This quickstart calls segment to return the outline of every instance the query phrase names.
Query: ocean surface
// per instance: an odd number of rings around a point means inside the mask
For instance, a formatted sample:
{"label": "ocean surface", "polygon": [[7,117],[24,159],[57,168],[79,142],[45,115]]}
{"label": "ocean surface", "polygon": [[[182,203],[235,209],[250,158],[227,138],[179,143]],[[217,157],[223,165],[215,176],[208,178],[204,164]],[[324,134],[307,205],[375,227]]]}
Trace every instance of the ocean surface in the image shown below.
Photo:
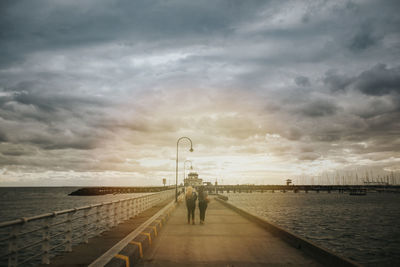
{"label": "ocean surface", "polygon": [[112,194],[96,196],[68,196],[68,194],[80,188],[78,187],[16,187],[12,188],[4,187],[0,187],[0,221],[3,221],[32,216],[54,211],[57,211],[94,204],[144,195],[143,193],[119,194]]}
{"label": "ocean surface", "polygon": [[232,203],[264,218],[292,232],[308,239],[319,245],[362,264],[368,266],[400,266],[400,194],[390,193],[369,193],[365,196],[351,196],[347,194],[321,192],[297,193],[289,192],[283,193],[279,192],[270,193],[235,193],[225,194]]}
{"label": "ocean surface", "polygon": [[[264,193],[236,193],[224,194],[229,197],[229,201],[276,224],[335,252],[368,266],[400,266],[400,194],[388,193],[369,193],[365,196],[351,196],[347,194],[331,193],[296,193],[266,192]],[[12,220],[18,218],[27,217],[44,213],[126,198],[140,195],[142,194],[124,194],[97,196],[68,196],[69,193],[78,189],[70,187],[60,188],[0,188],[0,221]]]}

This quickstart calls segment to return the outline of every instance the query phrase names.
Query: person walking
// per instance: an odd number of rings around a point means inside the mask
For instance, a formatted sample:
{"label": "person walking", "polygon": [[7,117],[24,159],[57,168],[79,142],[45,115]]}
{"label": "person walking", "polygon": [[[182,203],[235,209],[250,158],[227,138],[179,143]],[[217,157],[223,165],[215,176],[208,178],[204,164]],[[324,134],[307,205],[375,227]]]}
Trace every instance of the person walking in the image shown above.
{"label": "person walking", "polygon": [[186,190],[185,201],[186,199],[187,213],[187,221],[189,225],[190,223],[190,217],[192,217],[192,224],[194,225],[195,223],[194,216],[196,204],[197,196],[196,192],[194,192],[193,188],[190,186],[188,186]]}
{"label": "person walking", "polygon": [[198,190],[198,196],[199,202],[198,202],[200,213],[200,224],[204,224],[205,218],[205,214],[208,204],[209,201],[207,192],[204,190],[204,186],[200,186]]}

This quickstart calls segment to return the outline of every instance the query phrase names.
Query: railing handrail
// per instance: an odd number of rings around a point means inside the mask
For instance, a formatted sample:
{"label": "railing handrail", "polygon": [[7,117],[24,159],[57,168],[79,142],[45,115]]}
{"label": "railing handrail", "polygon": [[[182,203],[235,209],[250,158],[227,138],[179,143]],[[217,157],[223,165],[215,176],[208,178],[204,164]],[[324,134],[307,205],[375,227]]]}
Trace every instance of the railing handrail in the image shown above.
{"label": "railing handrail", "polygon": [[[174,189],[156,192],[152,192],[144,195],[131,197],[94,204],[68,209],[46,213],[29,217],[6,221],[0,223],[0,229],[10,228],[8,236],[0,241],[1,242],[8,241],[8,248],[6,253],[1,253],[5,246],[0,247],[0,260],[8,257],[8,267],[14,267],[42,256],[42,264],[48,264],[50,261],[50,252],[60,247],[65,246],[65,251],[72,251],[72,247],[73,243],[80,242],[88,243],[89,238],[115,226],[124,221],[135,216],[174,195]],[[26,251],[35,247],[33,254],[27,258],[19,259],[18,254],[22,251]],[[42,232],[42,236],[37,236],[29,242],[21,243],[21,239],[31,235],[39,231]],[[29,229],[30,226],[37,226],[29,223],[33,221],[40,221],[44,223],[33,229]],[[65,229],[58,228],[57,233],[51,232],[65,223]],[[65,219],[61,217],[61,221],[55,218],[59,215],[68,216]],[[89,227],[95,223],[95,227]],[[80,235],[74,235],[79,231]],[[42,244],[41,248],[36,248]]]}
{"label": "railing handrail", "polygon": [[24,217],[17,219],[6,221],[0,222],[0,228],[2,228],[20,224],[23,224],[27,222],[38,220],[50,217],[55,217],[55,216],[78,211],[106,205],[110,205],[111,204],[130,200],[135,199],[143,198],[150,195],[156,194],[162,192],[169,191],[167,190],[163,190],[165,191],[153,192],[145,195],[128,198],[99,203],[95,204],[89,205],[58,211],[51,212],[33,216],[29,217]]}

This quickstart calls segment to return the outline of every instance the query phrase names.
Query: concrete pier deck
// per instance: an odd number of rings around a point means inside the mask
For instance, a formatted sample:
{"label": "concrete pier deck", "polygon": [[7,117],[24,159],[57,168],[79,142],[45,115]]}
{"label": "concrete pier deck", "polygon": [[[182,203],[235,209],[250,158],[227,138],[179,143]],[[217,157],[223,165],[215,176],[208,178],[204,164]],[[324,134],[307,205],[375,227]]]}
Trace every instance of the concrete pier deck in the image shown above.
{"label": "concrete pier deck", "polygon": [[291,246],[259,226],[213,199],[208,206],[205,225],[199,225],[199,211],[196,207],[196,225],[188,225],[186,219],[186,209],[185,204],[181,204],[172,214],[168,222],[154,242],[152,247],[145,253],[144,258],[134,266],[236,266],[285,266],[289,265],[296,266],[322,266],[318,262],[301,251]]}
{"label": "concrete pier deck", "polygon": [[52,266],[56,267],[67,266],[74,266],[78,267],[83,266],[87,266],[116,244],[117,243],[147,220],[170,202],[172,201],[169,199],[143,212],[137,216],[128,220],[105,232],[100,235],[90,238],[88,244],[82,243],[73,247],[73,251],[59,255],[51,259],[51,263],[48,265],[43,264],[38,266],[47,267]]}

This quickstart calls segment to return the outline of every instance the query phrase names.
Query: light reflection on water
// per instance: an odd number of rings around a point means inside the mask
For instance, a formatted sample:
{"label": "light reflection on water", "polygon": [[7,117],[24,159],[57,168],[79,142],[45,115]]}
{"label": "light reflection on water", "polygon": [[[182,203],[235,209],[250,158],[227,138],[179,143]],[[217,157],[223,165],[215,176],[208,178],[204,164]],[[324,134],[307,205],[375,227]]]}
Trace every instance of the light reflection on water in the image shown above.
{"label": "light reflection on water", "polygon": [[379,265],[400,266],[400,194],[386,193],[369,193],[365,196],[351,196],[347,194],[331,193],[294,193],[290,192],[284,193],[269,193],[228,193],[229,201],[278,225],[310,240],[322,246],[363,264],[373,266]]}

